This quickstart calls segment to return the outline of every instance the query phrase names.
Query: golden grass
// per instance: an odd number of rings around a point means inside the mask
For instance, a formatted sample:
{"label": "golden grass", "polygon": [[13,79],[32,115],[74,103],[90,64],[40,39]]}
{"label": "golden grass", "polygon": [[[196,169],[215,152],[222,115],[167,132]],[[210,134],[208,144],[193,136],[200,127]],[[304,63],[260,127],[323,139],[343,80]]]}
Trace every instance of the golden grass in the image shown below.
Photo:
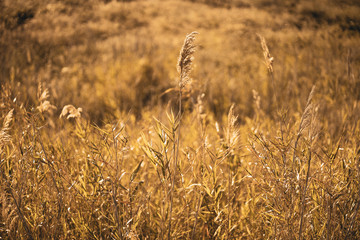
{"label": "golden grass", "polygon": [[269,5],[267,1],[229,1],[217,9],[215,1],[194,2],[185,1],[77,2],[70,0],[45,4],[35,0],[24,5],[17,1],[1,1],[1,30],[0,44],[4,52],[1,58],[0,120],[2,124],[0,134],[0,239],[360,239],[360,155],[359,54],[358,43],[360,36],[355,23],[360,22],[355,10],[359,5],[342,3],[342,10],[329,1],[319,1],[316,6],[307,1],[303,3],[287,2],[282,6]]}

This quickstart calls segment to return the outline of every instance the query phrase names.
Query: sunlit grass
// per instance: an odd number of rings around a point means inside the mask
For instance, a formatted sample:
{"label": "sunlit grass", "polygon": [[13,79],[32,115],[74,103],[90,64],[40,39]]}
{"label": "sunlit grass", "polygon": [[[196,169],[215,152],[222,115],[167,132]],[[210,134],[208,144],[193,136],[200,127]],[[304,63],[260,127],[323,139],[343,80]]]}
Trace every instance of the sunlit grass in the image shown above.
{"label": "sunlit grass", "polygon": [[56,1],[46,4],[33,0],[24,4],[20,1],[5,1],[0,3],[1,86],[0,121],[0,239],[335,239],[360,239],[360,200],[359,49],[358,6],[344,3],[340,9],[332,1],[319,1],[316,6],[309,1],[274,6],[266,1],[229,1],[222,5],[214,1],[132,1],[128,2]]}

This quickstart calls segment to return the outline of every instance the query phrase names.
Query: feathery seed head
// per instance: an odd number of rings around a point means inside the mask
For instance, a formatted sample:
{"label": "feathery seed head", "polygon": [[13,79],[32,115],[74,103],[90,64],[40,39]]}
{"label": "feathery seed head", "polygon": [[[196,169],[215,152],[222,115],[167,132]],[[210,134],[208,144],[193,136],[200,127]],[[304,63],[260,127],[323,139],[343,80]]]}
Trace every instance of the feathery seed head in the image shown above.
{"label": "feathery seed head", "polygon": [[4,120],[3,127],[3,129],[8,129],[11,121],[13,118],[13,113],[14,109],[13,109],[9,111]]}
{"label": "feathery seed head", "polygon": [[49,96],[49,92],[48,89],[45,89],[41,95],[39,100],[42,101],[46,100]]}
{"label": "feathery seed head", "polygon": [[52,106],[48,100],[46,100],[42,102],[41,103],[37,108],[41,113],[46,112],[47,112],[47,111],[51,113],[53,109],[54,111],[56,108],[53,104]]}
{"label": "feathery seed head", "polygon": [[261,45],[263,50],[263,54],[265,59],[265,63],[267,67],[269,72],[272,73],[273,71],[273,63],[274,59],[271,55],[268,48],[265,38],[259,34],[257,34],[261,42]]}
{"label": "feathery seed head", "polygon": [[65,117],[67,114],[67,119],[72,118],[80,118],[81,116],[82,108],[77,108],[77,109],[72,105],[65,105],[63,109],[61,115],[60,113],[60,118],[63,117]]}
{"label": "feathery seed head", "polygon": [[56,109],[56,107],[50,103],[47,99],[49,98],[49,92],[47,88],[44,89],[44,91],[42,91],[42,85],[40,81],[38,88],[38,98],[40,102],[40,104],[37,108],[41,113],[45,112],[49,112],[52,113],[52,111]]}
{"label": "feathery seed head", "polygon": [[184,88],[190,81],[189,72],[190,74],[193,58],[193,54],[195,51],[196,47],[194,44],[195,39],[195,35],[199,33],[195,32],[192,32],[186,36],[184,43],[180,52],[180,53],[177,66],[177,71],[179,72],[180,76],[179,85],[180,89]]}
{"label": "feathery seed head", "polygon": [[238,116],[235,116],[233,112],[234,110],[234,103],[230,108],[228,115],[228,122],[226,132],[226,138],[225,136],[226,142],[229,148],[233,148],[237,143],[239,139],[240,135],[239,130],[236,125],[236,122],[238,118]]}
{"label": "feathery seed head", "polygon": [[4,119],[3,126],[0,132],[0,147],[2,147],[4,143],[9,141],[10,139],[10,137],[8,133],[9,129],[10,122],[12,121],[13,117],[13,113],[14,109],[10,110]]}
{"label": "feathery seed head", "polygon": [[314,104],[312,101],[312,99],[314,95],[315,89],[315,84],[312,88],[308,98],[306,106],[303,114],[301,118],[300,123],[298,134],[298,135],[302,134],[303,130],[309,126],[311,126],[310,125],[312,121],[312,117],[315,112],[314,113],[315,108]]}

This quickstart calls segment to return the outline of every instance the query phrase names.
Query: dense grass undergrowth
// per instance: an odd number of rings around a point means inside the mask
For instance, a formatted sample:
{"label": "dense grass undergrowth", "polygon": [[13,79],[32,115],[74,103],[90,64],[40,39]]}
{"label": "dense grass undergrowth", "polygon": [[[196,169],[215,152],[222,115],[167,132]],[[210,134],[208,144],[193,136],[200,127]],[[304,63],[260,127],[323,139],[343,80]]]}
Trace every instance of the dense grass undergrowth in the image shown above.
{"label": "dense grass undergrowth", "polygon": [[42,1],[0,1],[1,90],[0,95],[0,239],[360,239],[360,88],[359,6],[345,1],[340,8],[332,1],[319,1],[316,6],[310,2],[288,1],[275,7],[270,1],[226,1],[226,7],[214,1],[195,2],[185,1]]}

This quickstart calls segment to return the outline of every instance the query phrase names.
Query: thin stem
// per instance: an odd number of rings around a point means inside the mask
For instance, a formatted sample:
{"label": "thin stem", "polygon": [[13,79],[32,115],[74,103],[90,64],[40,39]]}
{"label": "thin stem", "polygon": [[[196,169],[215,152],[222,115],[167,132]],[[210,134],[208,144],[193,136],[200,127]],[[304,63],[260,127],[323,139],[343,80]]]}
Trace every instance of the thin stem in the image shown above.
{"label": "thin stem", "polygon": [[177,125],[176,144],[174,147],[174,155],[175,153],[174,160],[174,168],[173,172],[171,189],[170,196],[170,205],[169,224],[168,239],[171,239],[171,225],[172,215],[173,203],[174,187],[176,178],[177,170],[177,165],[179,152],[180,132],[180,127],[182,111],[182,95],[181,88],[180,86],[179,93],[179,109],[178,114],[176,120],[177,123],[174,123]]}
{"label": "thin stem", "polygon": [[30,240],[34,239],[32,235],[27,222],[16,199],[11,188],[10,184],[7,181],[8,185],[9,191],[13,199],[17,209],[18,215],[21,219],[23,224],[29,240]]}
{"label": "thin stem", "polygon": [[228,200],[228,224],[227,239],[230,239],[230,235],[231,221],[230,223],[231,217],[230,218],[231,214],[231,193],[232,177],[231,171],[230,160],[228,163],[229,179],[228,178],[229,189],[228,187],[229,192],[227,202]]}
{"label": "thin stem", "polygon": [[198,216],[202,202],[202,197],[200,192],[200,194],[199,201],[197,207],[196,213],[195,216],[195,220],[192,232],[192,236],[191,239],[193,240],[195,236],[196,228],[197,224]]}
{"label": "thin stem", "polygon": [[309,149],[308,163],[308,167],[307,172],[305,184],[302,198],[302,202],[300,218],[300,223],[299,236],[299,240],[303,239],[302,238],[303,220],[305,208],[305,201],[307,188],[310,174],[311,154],[311,149]]}
{"label": "thin stem", "polygon": [[116,165],[115,180],[111,180],[113,193],[112,197],[114,206],[115,217],[117,226],[117,231],[118,229],[119,236],[122,236],[120,224],[119,212],[118,208],[119,209],[116,198],[117,194],[117,186],[116,182],[118,181],[119,171],[118,150],[118,141],[116,136],[115,138],[115,133],[113,130],[113,136],[115,155],[115,161]]}

